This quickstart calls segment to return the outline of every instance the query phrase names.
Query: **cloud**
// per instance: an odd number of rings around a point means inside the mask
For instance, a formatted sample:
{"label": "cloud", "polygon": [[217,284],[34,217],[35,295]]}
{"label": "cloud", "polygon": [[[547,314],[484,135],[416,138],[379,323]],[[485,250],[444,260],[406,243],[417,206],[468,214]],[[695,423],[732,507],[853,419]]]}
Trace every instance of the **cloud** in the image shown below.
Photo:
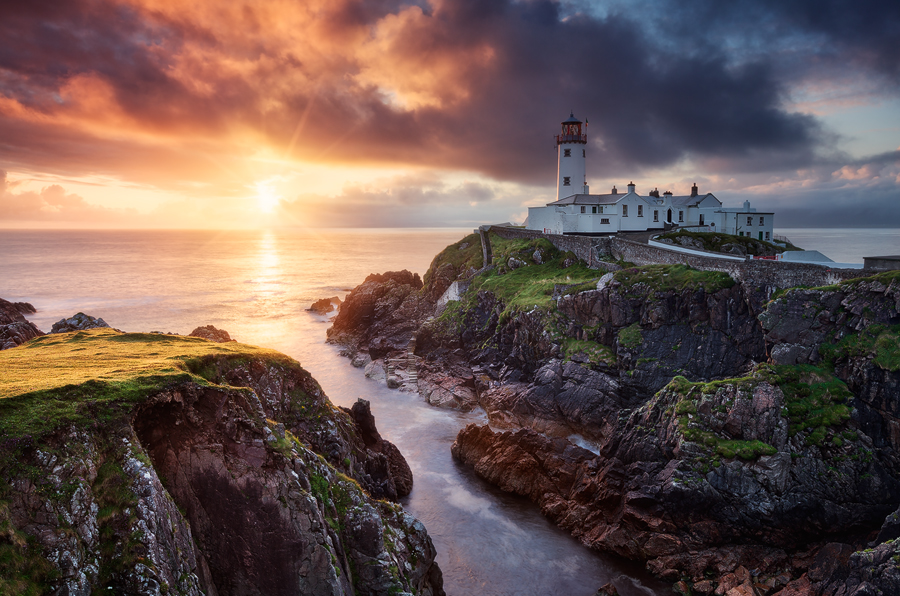
{"label": "cloud", "polygon": [[[222,150],[239,156],[249,143],[266,143],[298,159],[350,163],[394,163],[468,170],[503,179],[532,182],[552,176],[553,162],[541,153],[570,107],[591,119],[591,134],[604,144],[593,148],[608,166],[661,166],[693,156],[725,155],[738,162],[774,151],[802,164],[812,160],[821,134],[816,120],[781,108],[784,83],[774,79],[772,66],[763,61],[733,68],[721,50],[698,57],[662,49],[641,24],[642,15],[563,15],[558,3],[541,0],[439,0],[418,4],[377,1],[271,3],[241,6],[208,1],[187,8],[154,1],[75,0],[56,12],[43,4],[7,11],[0,20],[0,95],[7,97],[1,129],[20,127],[25,133],[55,126],[88,137],[86,156],[101,170],[122,168],[103,146],[138,145],[151,148],[186,140],[218,143]],[[4,159],[32,144],[21,133],[0,155]],[[73,169],[84,166],[43,146],[40,153]]]}
{"label": "cloud", "polygon": [[78,195],[67,193],[61,185],[52,185],[42,188],[40,192],[26,191],[17,193],[12,191],[11,185],[8,180],[6,171],[0,169],[0,224],[22,223],[75,222],[94,225],[101,227],[112,224],[123,224],[132,222],[137,214],[134,210],[112,209],[91,205]]}
{"label": "cloud", "polygon": [[[289,168],[303,162],[351,167],[408,167],[413,171],[465,172],[476,186],[446,187],[423,180],[386,187],[348,187],[336,196],[356,206],[353,214],[342,213],[325,198],[301,192],[294,211],[351,221],[426,223],[448,215],[450,208],[508,214],[510,194],[498,195],[492,181],[511,181],[527,188],[552,182],[556,165],[553,136],[570,110],[590,121],[588,152],[591,176],[647,175],[692,164],[704,177],[747,180],[758,188],[765,179],[794,180],[797,172],[850,163],[836,148],[841,141],[817,116],[788,108],[795,92],[834,86],[837,71],[866,82],[858,94],[898,93],[900,10],[895,2],[820,0],[779,1],[645,0],[602,4],[543,0],[273,0],[254,4],[201,0],[186,5],[165,0],[39,0],[0,6],[0,163],[11,170],[74,177],[101,175],[190,197],[240,198],[250,182],[278,174],[277,163]],[[838,177],[864,179],[871,174],[851,165]],[[54,206],[43,197],[39,213]]]}
{"label": "cloud", "polygon": [[510,220],[519,211],[524,195],[521,189],[511,190],[505,187],[494,187],[482,182],[470,181],[449,183],[433,172],[410,176],[400,176],[364,185],[348,185],[334,196],[311,194],[303,194],[292,200],[282,202],[280,210],[284,222],[290,226],[325,227],[400,227],[411,226],[434,227],[457,227],[474,226],[487,221],[501,222]]}
{"label": "cloud", "polygon": [[776,227],[900,227],[900,151],[893,151],[846,163],[824,164],[806,171],[798,172],[793,177],[780,177],[746,191],[725,193],[738,202],[749,198],[759,209],[776,212]]}

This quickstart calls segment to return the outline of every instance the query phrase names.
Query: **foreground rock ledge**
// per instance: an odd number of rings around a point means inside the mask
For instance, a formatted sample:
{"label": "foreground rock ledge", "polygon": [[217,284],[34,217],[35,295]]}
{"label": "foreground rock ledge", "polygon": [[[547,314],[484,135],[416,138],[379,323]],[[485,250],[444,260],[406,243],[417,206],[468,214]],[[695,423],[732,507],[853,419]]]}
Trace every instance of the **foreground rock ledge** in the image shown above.
{"label": "foreground rock ledge", "polygon": [[[0,540],[0,593],[132,594],[249,595],[386,595],[404,592],[433,596],[443,595],[441,573],[435,562],[435,549],[423,525],[390,501],[407,491],[412,481],[401,455],[383,439],[370,449],[355,419],[331,405],[316,382],[297,363],[280,354],[233,343],[217,344],[192,338],[95,330],[46,337],[28,345],[28,354],[38,369],[79,350],[131,349],[160,355],[181,354],[182,370],[164,368],[112,384],[99,379],[78,385],[69,384],[0,400],[0,499],[4,532]],[[9,370],[18,370],[21,347],[0,353],[0,362]],[[370,413],[360,404],[358,419],[365,421],[367,437],[378,434]]]}

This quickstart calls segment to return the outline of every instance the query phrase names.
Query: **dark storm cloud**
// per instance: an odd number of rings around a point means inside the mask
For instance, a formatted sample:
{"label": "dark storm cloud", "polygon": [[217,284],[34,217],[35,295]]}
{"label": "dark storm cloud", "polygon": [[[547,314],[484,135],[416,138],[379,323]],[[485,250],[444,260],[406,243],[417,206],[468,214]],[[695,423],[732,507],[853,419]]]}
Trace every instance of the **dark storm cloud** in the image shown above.
{"label": "dark storm cloud", "polygon": [[[590,120],[592,170],[601,173],[667,166],[685,159],[713,159],[734,171],[782,170],[815,164],[829,138],[815,118],[783,108],[788,85],[774,57],[760,50],[736,60],[729,52],[727,24],[741,27],[732,33],[748,47],[780,30],[794,36],[822,35],[851,50],[861,63],[888,74],[896,65],[896,6],[868,2],[854,15],[852,5],[832,1],[785,3],[647,3],[640,11],[624,5],[604,17],[572,12],[570,6],[542,0],[438,0],[416,4],[382,0],[297,3],[276,9],[268,3],[242,6],[209,1],[166,12],[167,5],[79,0],[62,3],[20,3],[0,9],[0,95],[28,113],[0,106],[0,160],[35,169],[51,161],[59,172],[81,175],[87,162],[92,170],[127,176],[120,149],[140,141],[126,140],[129,130],[165,136],[167,143],[221,141],[221,151],[239,158],[247,145],[234,140],[235,132],[263,139],[292,158],[347,163],[394,163],[477,171],[493,177],[531,183],[552,180],[555,163],[552,136],[571,109]],[[171,148],[149,143],[139,155],[148,162],[170,163]],[[90,139],[81,147],[50,142],[55,136]],[[41,117],[59,118],[53,134]],[[119,117],[112,125],[104,119],[109,112]]]}

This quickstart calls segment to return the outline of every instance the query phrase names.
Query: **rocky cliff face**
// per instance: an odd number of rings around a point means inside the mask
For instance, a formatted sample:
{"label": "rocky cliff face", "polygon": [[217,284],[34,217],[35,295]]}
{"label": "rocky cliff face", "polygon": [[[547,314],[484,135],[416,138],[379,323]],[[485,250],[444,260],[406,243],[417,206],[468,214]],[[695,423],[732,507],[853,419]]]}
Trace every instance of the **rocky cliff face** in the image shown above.
{"label": "rocky cliff face", "polygon": [[35,308],[30,304],[21,302],[15,303],[0,299],[0,350],[7,349],[14,347],[43,334],[35,325],[25,319],[24,314],[32,314],[36,312]]}
{"label": "rocky cliff face", "polygon": [[[184,360],[187,371],[159,384],[156,377],[142,378],[147,390],[102,400],[110,388],[101,381],[0,400],[4,421],[0,509],[1,593],[121,594],[397,594],[444,594],[434,548],[423,526],[391,501],[411,489],[411,472],[396,448],[379,437],[366,403],[357,404],[352,414],[333,407],[308,373],[288,359],[242,351],[239,345],[223,356],[210,347],[208,356]],[[37,400],[70,399],[81,405],[34,433],[15,433],[15,420],[30,431],[36,423],[26,423]],[[80,332],[46,349],[73,344],[91,349],[92,332]],[[115,335],[108,331],[102,338],[141,344],[143,336]],[[163,335],[155,345],[202,341]]]}
{"label": "rocky cliff face", "polygon": [[[592,281],[553,287],[553,298],[536,307],[520,299],[540,277],[519,274],[542,262],[527,255],[533,247],[515,247],[516,255],[501,255],[496,272],[475,275],[468,293],[429,320],[420,309],[414,338],[419,392],[431,403],[445,407],[484,408],[494,428],[470,426],[458,435],[453,454],[493,484],[533,499],[549,517],[593,547],[644,561],[660,576],[683,580],[678,589],[700,593],[843,594],[836,586],[844,580],[856,586],[892,586],[886,562],[893,550],[885,537],[872,544],[877,556],[853,552],[873,539],[885,516],[900,503],[900,467],[898,463],[900,372],[900,281],[892,273],[817,290],[792,290],[765,304],[757,288],[745,288],[723,275],[672,266],[627,267]],[[366,349],[368,338],[391,336],[391,322],[376,316],[356,319],[354,350]],[[429,292],[409,285],[403,298],[424,306]],[[512,289],[497,278],[513,271],[528,283]],[[590,452],[566,439],[573,431],[595,442]],[[434,280],[445,265],[436,260],[425,279]]]}

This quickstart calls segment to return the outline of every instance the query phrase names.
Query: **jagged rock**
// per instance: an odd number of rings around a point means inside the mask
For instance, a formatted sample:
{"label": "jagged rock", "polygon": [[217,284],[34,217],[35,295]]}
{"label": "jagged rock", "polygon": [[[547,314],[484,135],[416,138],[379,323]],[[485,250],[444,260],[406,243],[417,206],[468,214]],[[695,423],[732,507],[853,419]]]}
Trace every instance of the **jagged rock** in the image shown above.
{"label": "jagged rock", "polygon": [[306,310],[322,315],[332,312],[337,308],[340,309],[341,301],[337,295],[330,298],[324,298],[316,301]]}
{"label": "jagged rock", "polygon": [[42,436],[3,437],[0,472],[9,486],[2,511],[5,547],[27,563],[25,581],[37,578],[41,592],[73,594],[244,594],[250,596],[308,594],[333,595],[406,593],[443,596],[441,572],[434,562],[436,551],[422,524],[393,504],[376,499],[396,499],[399,491],[386,491],[386,483],[408,492],[413,477],[396,447],[381,438],[366,407],[352,418],[332,408],[316,382],[298,364],[252,356],[238,360],[211,354],[200,362],[212,385],[180,380],[137,401],[132,394],[119,410],[105,411],[103,423],[67,422]]}
{"label": "jagged rock", "polygon": [[409,342],[418,326],[433,313],[435,303],[418,291],[424,286],[418,275],[405,270],[400,272],[389,272],[382,275],[372,274],[363,283],[348,294],[332,326],[328,331],[329,341],[347,346],[353,354],[366,351],[373,360],[397,351],[406,351]]}
{"label": "jagged rock", "polygon": [[110,326],[101,318],[97,318],[87,315],[82,312],[80,312],[75,315],[67,319],[63,319],[53,324],[50,334],[62,333],[97,328],[109,328]]}
{"label": "jagged rock", "polygon": [[211,341],[221,343],[235,341],[230,336],[228,332],[224,330],[218,329],[212,325],[196,327],[189,335],[191,337],[197,337]]}
{"label": "jagged rock", "polygon": [[13,348],[36,337],[44,335],[35,325],[25,319],[24,314],[32,314],[36,312],[35,308],[29,303],[20,302],[14,303],[0,299],[0,350]]}
{"label": "jagged rock", "polygon": [[394,491],[384,491],[393,499],[409,495],[413,486],[413,475],[405,459],[393,444],[382,439],[375,425],[374,417],[371,412],[370,402],[359,398],[349,411],[368,449],[384,455],[387,459],[389,471],[386,481],[394,484]]}
{"label": "jagged rock", "polygon": [[544,253],[540,249],[536,249],[532,255],[532,260],[537,264],[542,264],[544,261]]}

